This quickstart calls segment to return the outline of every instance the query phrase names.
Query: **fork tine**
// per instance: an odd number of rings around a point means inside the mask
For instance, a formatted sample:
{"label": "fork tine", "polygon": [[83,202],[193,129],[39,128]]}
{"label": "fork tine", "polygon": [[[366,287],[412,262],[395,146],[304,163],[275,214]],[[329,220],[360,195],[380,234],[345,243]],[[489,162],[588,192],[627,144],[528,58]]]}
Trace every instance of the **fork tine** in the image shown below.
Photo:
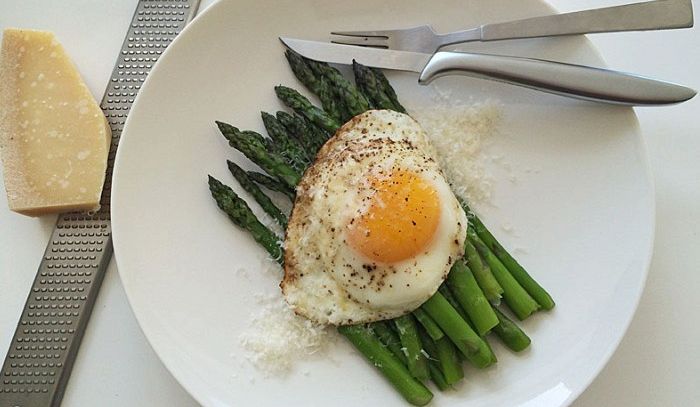
{"label": "fork tine", "polygon": [[386,38],[376,37],[369,37],[353,36],[351,37],[336,37],[331,39],[331,42],[339,44],[360,46],[388,48],[388,42]]}
{"label": "fork tine", "polygon": [[377,31],[334,31],[330,33],[333,35],[354,37],[381,37],[388,38],[395,30],[379,30]]}

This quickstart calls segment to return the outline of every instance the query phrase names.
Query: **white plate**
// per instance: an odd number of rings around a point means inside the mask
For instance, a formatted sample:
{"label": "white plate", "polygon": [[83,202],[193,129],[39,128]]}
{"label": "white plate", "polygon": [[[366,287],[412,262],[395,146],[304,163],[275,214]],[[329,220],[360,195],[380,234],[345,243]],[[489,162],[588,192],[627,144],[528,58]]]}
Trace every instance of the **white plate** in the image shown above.
{"label": "white plate", "polygon": [[[215,118],[260,131],[259,110],[280,110],[271,87],[282,82],[301,89],[286,64],[277,35],[324,39],[330,30],[415,25],[431,21],[441,32],[483,23],[545,14],[552,11],[539,0],[517,1],[401,1],[257,1],[222,1],[210,7],[178,37],[152,71],[130,114],[118,154],[113,191],[114,246],[122,281],[142,329],[169,370],[198,401],[207,406],[235,405],[278,406],[282,405],[405,406],[404,402],[371,366],[341,339],[326,359],[316,358],[302,363],[286,378],[266,377],[246,362],[238,338],[257,306],[252,294],[276,290],[277,276],[262,272],[247,279],[234,272],[240,268],[258,270],[265,253],[217,209],[207,190],[207,173],[234,185],[224,161],[228,158],[246,162],[225,143],[213,124]],[[503,103],[504,123],[492,149],[505,157],[518,181],[513,183],[502,165],[488,168],[495,176],[493,205],[478,208],[506,247],[526,247],[517,257],[558,301],[551,313],[540,313],[521,324],[534,341],[530,350],[521,355],[512,354],[494,342],[500,363],[485,371],[467,370],[467,379],[456,392],[436,393],[435,405],[504,406],[558,406],[570,404],[601,370],[621,339],[634,312],[645,281],[653,241],[654,203],[643,143],[633,110],[579,102],[477,79],[443,78],[433,84],[475,101],[491,98]],[[467,48],[600,65],[602,61],[587,40],[579,37],[471,45]],[[435,88],[419,88],[414,74],[395,74],[390,77],[407,106],[428,105]],[[509,223],[517,233],[511,235],[498,226]]]}

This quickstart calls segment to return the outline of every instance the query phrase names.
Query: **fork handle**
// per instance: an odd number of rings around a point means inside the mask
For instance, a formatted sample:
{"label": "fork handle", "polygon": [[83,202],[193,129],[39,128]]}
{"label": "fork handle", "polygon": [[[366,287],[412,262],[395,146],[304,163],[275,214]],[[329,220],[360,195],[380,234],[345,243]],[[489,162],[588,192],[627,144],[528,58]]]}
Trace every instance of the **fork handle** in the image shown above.
{"label": "fork handle", "polygon": [[462,75],[489,79],[575,98],[622,105],[661,105],[683,102],[695,96],[696,92],[687,87],[611,70],[536,59],[471,53],[437,52],[429,61],[420,74],[419,83],[426,84],[436,78],[447,75]]}
{"label": "fork handle", "polygon": [[441,46],[475,40],[487,41],[593,33],[608,32],[655,30],[693,27],[693,16],[691,0],[657,0],[646,2],[610,7],[537,17],[501,23],[487,24],[473,30],[460,31],[447,34],[441,36]]}

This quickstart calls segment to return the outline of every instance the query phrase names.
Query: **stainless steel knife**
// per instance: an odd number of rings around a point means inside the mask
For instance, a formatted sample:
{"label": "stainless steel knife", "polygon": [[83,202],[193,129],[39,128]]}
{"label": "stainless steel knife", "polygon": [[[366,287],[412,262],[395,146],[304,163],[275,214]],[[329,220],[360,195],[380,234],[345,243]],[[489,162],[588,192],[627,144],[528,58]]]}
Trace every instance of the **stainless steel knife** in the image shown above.
{"label": "stainless steel knife", "polygon": [[419,84],[427,84],[436,78],[448,75],[462,75],[493,80],[574,98],[621,105],[664,105],[678,103],[688,100],[696,95],[696,91],[684,86],[631,74],[605,69],[530,58],[459,52],[439,52],[432,54],[345,45],[281,37],[282,43],[292,50],[309,59],[338,64],[352,64],[353,60],[365,65],[380,68],[416,72],[420,74],[418,80]]}

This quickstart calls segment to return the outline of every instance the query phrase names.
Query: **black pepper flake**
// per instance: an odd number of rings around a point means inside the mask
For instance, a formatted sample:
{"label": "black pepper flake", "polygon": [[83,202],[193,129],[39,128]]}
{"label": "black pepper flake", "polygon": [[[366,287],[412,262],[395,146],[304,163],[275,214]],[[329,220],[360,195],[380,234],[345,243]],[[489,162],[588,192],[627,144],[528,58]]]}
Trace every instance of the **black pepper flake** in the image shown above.
{"label": "black pepper flake", "polygon": [[[368,272],[372,272],[372,271],[376,270],[377,266],[374,264],[364,264],[363,263],[362,268]],[[373,276],[372,278],[374,278]]]}

